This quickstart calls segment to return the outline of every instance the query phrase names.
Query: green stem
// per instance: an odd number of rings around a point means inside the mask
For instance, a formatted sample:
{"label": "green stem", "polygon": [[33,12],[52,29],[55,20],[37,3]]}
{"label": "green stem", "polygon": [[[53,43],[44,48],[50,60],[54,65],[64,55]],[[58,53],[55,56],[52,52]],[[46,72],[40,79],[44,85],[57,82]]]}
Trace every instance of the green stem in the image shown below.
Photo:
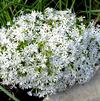
{"label": "green stem", "polygon": [[0,90],[2,91],[11,98],[15,101],[21,101],[18,99],[13,95],[0,85]]}

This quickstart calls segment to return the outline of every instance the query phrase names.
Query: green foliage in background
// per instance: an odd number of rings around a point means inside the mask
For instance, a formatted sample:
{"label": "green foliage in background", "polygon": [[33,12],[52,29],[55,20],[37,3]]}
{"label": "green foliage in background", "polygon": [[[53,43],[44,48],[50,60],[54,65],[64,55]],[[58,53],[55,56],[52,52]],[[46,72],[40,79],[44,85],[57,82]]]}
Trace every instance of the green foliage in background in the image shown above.
{"label": "green foliage in background", "polygon": [[30,12],[35,9],[35,10],[42,11],[47,7],[51,7],[59,10],[66,10],[68,8],[72,9],[75,13],[76,11],[77,16],[83,15],[86,16],[88,22],[92,19],[96,19],[98,21],[99,18],[100,20],[100,1],[98,0],[0,0],[0,26],[5,26],[7,22],[13,23],[12,22],[13,17],[15,17],[19,15],[22,11],[29,12]]}

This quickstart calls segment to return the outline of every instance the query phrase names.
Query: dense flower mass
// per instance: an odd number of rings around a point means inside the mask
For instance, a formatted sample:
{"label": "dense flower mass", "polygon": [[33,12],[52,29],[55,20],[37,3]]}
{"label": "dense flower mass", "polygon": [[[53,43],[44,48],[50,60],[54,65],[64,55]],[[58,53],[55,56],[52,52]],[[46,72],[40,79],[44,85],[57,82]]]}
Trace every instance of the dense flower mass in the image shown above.
{"label": "dense flower mass", "polygon": [[20,88],[25,89],[31,89],[31,91],[27,93],[31,94],[32,93],[39,96],[44,96],[44,95],[56,93],[56,92],[65,90],[68,86],[73,86],[76,82],[80,84],[87,82],[94,74],[95,72],[98,68],[100,64],[100,28],[99,24],[96,28],[91,24],[88,28],[85,28],[85,26],[82,22],[82,17],[78,18],[69,10],[63,11],[58,11],[51,8],[47,8],[43,13],[34,11],[30,14],[23,14],[20,16],[14,19],[14,24],[8,28],[4,28],[4,27],[0,29],[0,78],[2,79],[2,83],[7,85],[11,85],[15,88],[18,84]]}

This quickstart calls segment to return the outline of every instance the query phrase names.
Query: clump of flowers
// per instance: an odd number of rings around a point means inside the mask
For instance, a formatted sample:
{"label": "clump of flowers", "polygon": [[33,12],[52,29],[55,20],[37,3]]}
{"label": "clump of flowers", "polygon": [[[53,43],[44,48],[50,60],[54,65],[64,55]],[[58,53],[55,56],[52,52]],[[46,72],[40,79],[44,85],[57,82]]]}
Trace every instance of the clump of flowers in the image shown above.
{"label": "clump of flowers", "polygon": [[16,87],[18,84],[20,88],[25,89],[31,89],[31,91],[27,93],[31,94],[29,95],[34,94],[41,97],[50,94],[56,93],[56,92],[65,90],[68,86],[73,86],[76,82],[80,84],[87,82],[94,74],[97,69],[98,69],[100,61],[100,26],[99,26],[95,28],[91,23],[89,28],[85,28],[85,26],[82,21],[82,18],[76,18],[75,14],[71,13],[71,11],[70,10],[62,11],[58,11],[51,8],[47,8],[43,13],[34,11],[30,14],[23,14],[20,16],[14,19],[14,24],[6,29],[4,27],[0,29],[0,78],[2,79],[2,83],[8,85],[12,85],[12,87]]}
{"label": "clump of flowers", "polygon": [[100,25],[97,25],[96,27],[92,24],[94,23],[90,23],[90,26],[89,24],[88,28],[85,29],[83,34],[81,38],[79,39],[79,43],[76,43],[80,45],[76,45],[77,47],[77,51],[75,55],[75,59],[76,58],[74,62],[75,62],[74,65],[75,68],[76,66],[77,70],[77,80],[79,84],[85,83],[85,82],[89,81],[94,74],[99,68],[100,64]]}

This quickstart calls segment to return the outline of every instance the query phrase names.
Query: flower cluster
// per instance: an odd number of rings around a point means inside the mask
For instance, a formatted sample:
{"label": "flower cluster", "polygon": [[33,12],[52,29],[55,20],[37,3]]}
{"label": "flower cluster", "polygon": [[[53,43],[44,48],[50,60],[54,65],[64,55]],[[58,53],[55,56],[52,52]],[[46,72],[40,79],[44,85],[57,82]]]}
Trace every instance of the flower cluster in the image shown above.
{"label": "flower cluster", "polygon": [[93,24],[94,23],[90,23],[90,26],[89,24],[88,28],[85,29],[83,34],[79,41],[80,42],[76,44],[80,44],[75,46],[77,46],[77,51],[75,55],[75,59],[76,57],[74,65],[77,69],[77,80],[79,84],[85,83],[86,82],[91,79],[91,78],[94,74],[96,70],[97,71],[99,69],[100,63],[100,25],[97,25],[95,28]]}
{"label": "flower cluster", "polygon": [[97,69],[98,69],[100,61],[100,28],[99,24],[96,28],[91,24],[88,28],[85,28],[85,26],[82,22],[82,17],[78,18],[69,10],[63,11],[58,11],[51,8],[47,8],[43,13],[34,11],[32,13],[28,14],[23,14],[20,16],[14,19],[13,23],[15,23],[13,25],[7,28],[2,27],[0,30],[0,78],[2,79],[2,83],[7,85],[11,85],[15,88],[18,84],[20,88],[25,89],[31,89],[31,91],[27,93],[31,94],[29,95],[34,94],[41,97],[50,94],[56,93],[56,92],[65,90],[68,86],[73,86],[76,82],[80,84],[87,82],[94,74]]}

